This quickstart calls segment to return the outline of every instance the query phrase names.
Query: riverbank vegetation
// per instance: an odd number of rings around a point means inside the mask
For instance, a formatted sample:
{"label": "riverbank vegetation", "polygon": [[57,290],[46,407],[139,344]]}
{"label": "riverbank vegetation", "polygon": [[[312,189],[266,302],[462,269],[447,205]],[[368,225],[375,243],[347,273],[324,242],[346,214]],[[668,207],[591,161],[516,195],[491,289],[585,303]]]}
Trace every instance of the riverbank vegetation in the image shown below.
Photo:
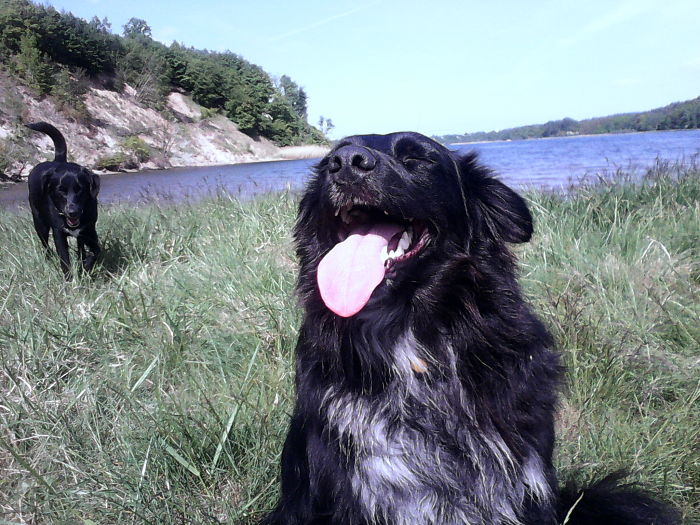
{"label": "riverbank vegetation", "polygon": [[579,121],[569,118],[551,121],[543,124],[529,125],[497,131],[442,135],[436,139],[447,144],[463,142],[469,142],[503,140],[514,140],[575,135],[653,131],[700,128],[700,97],[687,101],[674,103],[664,107],[643,112],[622,114],[588,119]]}
{"label": "riverbank vegetation", "polygon": [[0,67],[6,68],[39,96],[50,94],[62,103],[63,109],[77,119],[90,121],[90,114],[82,99],[91,82],[120,92],[126,84],[133,87],[139,100],[147,106],[162,110],[168,92],[177,91],[188,93],[196,103],[226,116],[247,134],[269,138],[280,146],[325,142],[323,135],[307,123],[307,96],[303,88],[285,74],[275,81],[260,67],[231,52],[221,53],[195,49],[176,42],[168,46],[152,39],[151,30],[146,21],[133,17],[123,28],[123,36],[113,34],[108,19],[87,21],[65,12],[26,0],[9,0],[0,3]]}
{"label": "riverbank vegetation", "polygon": [[[0,474],[0,521],[15,523],[254,523],[275,499],[279,456],[293,397],[293,352],[300,316],[292,291],[296,270],[290,236],[297,197],[283,194],[241,204],[226,197],[187,206],[103,207],[98,225],[105,252],[96,275],[64,283],[54,258],[47,264],[27,214],[0,213]],[[534,241],[518,250],[526,292],[557,339],[568,371],[557,425],[560,477],[584,479],[622,467],[682,508],[688,525],[700,511],[700,302],[700,169],[660,164],[650,170],[641,185],[615,181],[581,188],[566,197],[554,194],[527,194],[537,223]]]}

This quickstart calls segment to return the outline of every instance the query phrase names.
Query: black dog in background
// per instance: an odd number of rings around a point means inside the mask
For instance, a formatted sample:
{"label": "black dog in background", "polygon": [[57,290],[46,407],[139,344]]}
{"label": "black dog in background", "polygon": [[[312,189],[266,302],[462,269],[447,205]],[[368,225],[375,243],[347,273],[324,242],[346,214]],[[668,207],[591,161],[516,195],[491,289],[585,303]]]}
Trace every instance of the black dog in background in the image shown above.
{"label": "black dog in background", "polygon": [[64,136],[53,126],[45,122],[27,124],[28,128],[45,133],[52,139],[55,149],[55,157],[53,161],[42,162],[33,168],[28,177],[29,199],[35,229],[44,247],[48,250],[48,236],[51,229],[62,269],[67,280],[71,275],[68,236],[76,237],[83,268],[87,271],[91,270],[100,251],[98,238],[95,227],[98,216],[98,206],[97,197],[100,186],[100,178],[86,168],[74,163],[67,162],[67,150]]}
{"label": "black dog in background", "polygon": [[638,489],[619,483],[620,476],[612,475],[584,490],[559,489],[552,461],[555,412],[562,371],[549,334],[523,298],[516,277],[515,260],[507,244],[528,242],[534,229],[526,202],[478,163],[475,154],[459,157],[430,139],[414,132],[350,137],[341,141],[318,165],[301,201],[295,235],[300,268],[298,290],[305,312],[296,351],[296,402],[282,457],[282,491],[280,501],[265,523],[271,525],[492,525],[503,524],[552,525],[566,521],[571,525],[665,525],[679,522],[674,510]]}

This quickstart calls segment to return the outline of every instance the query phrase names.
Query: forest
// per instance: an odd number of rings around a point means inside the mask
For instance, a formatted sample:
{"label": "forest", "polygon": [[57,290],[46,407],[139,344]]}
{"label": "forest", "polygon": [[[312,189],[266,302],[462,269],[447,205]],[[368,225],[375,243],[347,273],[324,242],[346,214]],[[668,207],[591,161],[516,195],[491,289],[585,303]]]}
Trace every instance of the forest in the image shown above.
{"label": "forest", "polygon": [[577,121],[571,118],[565,118],[544,123],[511,128],[498,131],[465,133],[461,134],[450,134],[434,137],[439,141],[447,144],[465,142],[504,140],[514,140],[575,135],[653,131],[681,129],[691,129],[700,128],[700,97],[687,101],[674,103],[664,107],[643,112],[620,114]]}
{"label": "forest", "polygon": [[119,35],[113,33],[109,20],[95,17],[88,22],[71,14],[25,0],[1,0],[0,5],[0,66],[40,96],[51,94],[76,118],[90,118],[81,98],[91,84],[119,91],[127,84],[133,87],[140,102],[149,107],[162,109],[168,92],[177,91],[189,94],[195,102],[214,112],[220,112],[236,123],[240,130],[249,135],[267,137],[279,145],[325,142],[324,135],[307,123],[307,95],[303,88],[285,74],[275,80],[260,67],[229,51],[219,52],[195,49],[176,42],[168,46],[153,40],[150,27],[146,21],[132,17]]}

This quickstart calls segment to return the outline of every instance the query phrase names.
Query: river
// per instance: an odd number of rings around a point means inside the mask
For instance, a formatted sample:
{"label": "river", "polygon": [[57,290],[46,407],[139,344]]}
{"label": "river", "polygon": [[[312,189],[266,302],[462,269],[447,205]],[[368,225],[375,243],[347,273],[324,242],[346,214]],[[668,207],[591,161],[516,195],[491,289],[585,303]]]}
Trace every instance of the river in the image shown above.
{"label": "river", "polygon": [[[638,133],[565,137],[516,141],[505,141],[454,145],[450,148],[457,151],[477,150],[480,154],[482,162],[489,166],[508,184],[519,189],[529,188],[565,189],[571,184],[586,178],[612,175],[619,169],[638,174],[657,160],[688,162],[700,153],[700,130],[684,130]],[[100,204],[196,200],[222,191],[243,199],[273,191],[301,189],[317,159],[299,160],[251,163],[222,166],[182,168],[121,174],[103,175],[100,194]],[[26,206],[27,196],[26,184],[17,184],[0,191],[0,207]]]}

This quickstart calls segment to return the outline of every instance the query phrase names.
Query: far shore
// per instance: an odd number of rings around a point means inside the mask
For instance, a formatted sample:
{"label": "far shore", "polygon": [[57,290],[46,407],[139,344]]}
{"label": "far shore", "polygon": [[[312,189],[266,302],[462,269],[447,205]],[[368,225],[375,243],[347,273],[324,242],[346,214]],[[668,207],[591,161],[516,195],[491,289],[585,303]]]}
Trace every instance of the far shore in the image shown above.
{"label": "far shore", "polygon": [[[618,135],[637,134],[668,132],[689,131],[689,129],[670,129],[666,130],[656,130],[638,131],[634,130],[602,133],[573,133],[565,135],[561,135],[544,137],[534,137],[506,139],[481,140],[445,143],[446,146],[457,146],[475,144],[507,142],[513,142],[537,140],[562,139],[577,137],[592,137]],[[690,128],[691,130],[696,128]]]}
{"label": "far shore", "polygon": [[[123,170],[119,171],[101,170],[92,169],[100,175],[118,175],[124,173],[134,173],[142,171],[157,171],[175,168],[202,167],[212,167],[220,165],[242,164],[264,162],[288,161],[293,160],[301,160],[317,158],[321,158],[330,151],[330,147],[325,145],[309,144],[310,145],[290,146],[280,147],[277,153],[274,155],[257,158],[253,157],[243,159],[239,162],[233,163],[220,164],[214,163],[210,164],[184,165],[173,165],[165,167],[158,167],[147,165],[143,165],[136,169]],[[15,184],[26,182],[28,176],[24,175],[16,180],[0,180],[0,191]]]}

